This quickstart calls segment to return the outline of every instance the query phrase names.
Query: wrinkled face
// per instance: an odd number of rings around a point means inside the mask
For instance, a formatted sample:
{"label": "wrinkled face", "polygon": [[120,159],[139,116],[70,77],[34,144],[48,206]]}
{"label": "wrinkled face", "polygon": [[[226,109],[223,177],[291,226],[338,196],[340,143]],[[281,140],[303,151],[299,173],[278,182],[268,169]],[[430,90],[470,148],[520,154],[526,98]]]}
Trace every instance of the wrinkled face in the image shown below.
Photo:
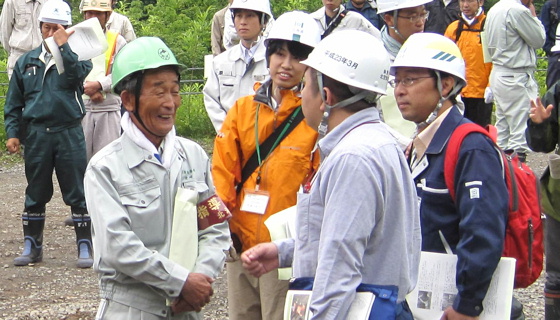
{"label": "wrinkled face", "polygon": [[[402,44],[413,34],[423,32],[426,20],[425,17],[427,13],[425,9],[424,5],[420,5],[420,6],[398,10],[397,16],[385,15],[385,21],[389,27],[394,27],[396,26],[401,36],[397,35],[393,36],[393,37]],[[391,33],[395,31],[390,30]]]}
{"label": "wrinkled face", "polygon": [[332,11],[339,8],[342,2],[342,0],[322,0],[322,2],[325,7],[328,11]]}
{"label": "wrinkled face", "polygon": [[84,13],[84,17],[85,19],[98,18],[100,24],[104,31],[106,28],[107,20],[109,15],[108,12],[95,11],[89,10],[91,11],[85,11]]}
{"label": "wrinkled face", "polygon": [[305,84],[303,89],[301,93],[302,95],[302,110],[306,121],[309,126],[314,129],[318,131],[318,127],[321,122],[323,114],[321,107],[323,103],[318,86],[315,72],[313,72],[311,68],[307,68],[305,72]]}
{"label": "wrinkled face", "polygon": [[256,41],[262,30],[262,26],[260,21],[259,16],[255,11],[249,10],[239,9],[235,10],[234,21],[235,28],[237,33],[240,38],[246,41]]}
{"label": "wrinkled face", "polygon": [[45,39],[53,36],[55,32],[59,29],[59,25],[58,24],[43,22],[41,25],[41,30],[42,38]]}
{"label": "wrinkled face", "polygon": [[[180,106],[181,100],[179,93],[179,79],[177,73],[172,69],[163,67],[153,70],[146,71],[143,79],[142,88],[139,100],[139,115],[146,128],[139,123],[135,116],[131,115],[132,120],[135,124],[154,145],[159,146],[164,136],[171,131],[174,125],[177,110]],[[126,108],[129,112],[133,113],[135,109],[134,95],[129,93],[128,99],[122,98]]]}
{"label": "wrinkled face", "polygon": [[280,50],[270,55],[269,66],[270,76],[274,86],[282,88],[290,88],[299,84],[303,78],[306,66],[300,63],[301,60],[292,55],[289,51],[286,42],[284,42]]}
{"label": "wrinkled face", "polygon": [[[397,84],[394,90],[395,98],[399,109],[404,119],[418,123],[425,121],[434,110],[439,100],[440,96],[439,92],[436,87],[436,80],[430,73],[428,69],[420,68],[398,67],[394,78]],[[408,78],[414,82],[408,86],[398,82]]]}
{"label": "wrinkled face", "polygon": [[478,0],[460,0],[459,2],[461,11],[464,15],[470,19],[474,18],[475,17],[480,5],[479,4]]}

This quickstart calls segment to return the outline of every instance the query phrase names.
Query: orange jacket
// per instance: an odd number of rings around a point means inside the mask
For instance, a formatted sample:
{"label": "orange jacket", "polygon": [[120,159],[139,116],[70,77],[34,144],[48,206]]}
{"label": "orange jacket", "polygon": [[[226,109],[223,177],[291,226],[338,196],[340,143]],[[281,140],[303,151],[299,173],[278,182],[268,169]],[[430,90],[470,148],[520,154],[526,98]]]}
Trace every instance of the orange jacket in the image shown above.
{"label": "orange jacket", "polygon": [[[470,26],[462,18],[451,23],[447,28],[445,32],[445,36],[457,43],[465,61],[466,67],[466,74],[467,86],[461,90],[461,96],[468,98],[483,98],[485,89],[488,86],[490,73],[492,68],[492,63],[484,63],[481,40],[479,31],[470,31],[467,29],[482,30],[482,22],[486,17],[483,11]],[[463,20],[463,29],[457,42],[456,35],[460,20]]]}
{"label": "orange jacket", "polygon": [[[225,120],[215,140],[212,164],[212,173],[217,192],[231,212],[230,229],[240,240],[244,251],[259,243],[271,241],[270,234],[263,222],[273,214],[296,204],[298,190],[310,172],[318,167],[319,159],[318,152],[311,156],[318,134],[302,120],[294,129],[272,152],[266,159],[262,159],[260,190],[269,192],[269,202],[264,215],[242,211],[240,209],[246,189],[254,191],[258,168],[245,183],[241,192],[236,195],[236,186],[241,180],[242,168],[256,150],[255,127],[257,107],[259,106],[258,119],[258,138],[260,144],[288,117],[297,106],[301,105],[301,98],[291,90],[284,90],[282,102],[275,112],[269,105],[254,101],[255,95],[239,98],[228,112]],[[257,90],[260,84],[255,84],[256,94],[265,90]]]}

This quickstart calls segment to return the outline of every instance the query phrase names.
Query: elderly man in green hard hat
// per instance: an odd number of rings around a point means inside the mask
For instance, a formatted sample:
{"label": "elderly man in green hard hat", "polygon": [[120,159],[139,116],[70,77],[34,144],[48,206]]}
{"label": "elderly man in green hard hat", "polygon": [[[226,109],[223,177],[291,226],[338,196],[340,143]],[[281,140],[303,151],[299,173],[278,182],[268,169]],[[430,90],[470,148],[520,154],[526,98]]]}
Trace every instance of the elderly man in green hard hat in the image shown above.
{"label": "elderly man in green hard hat", "polygon": [[192,141],[176,136],[174,124],[180,103],[179,64],[171,51],[161,39],[153,37],[141,37],[127,44],[116,56],[112,72],[114,92],[120,95],[126,112],[121,119],[123,135],[95,154],[89,162],[84,182],[87,202],[93,221],[94,267],[100,276],[101,302],[96,319],[202,319],[201,308],[211,300],[213,280],[222,270],[230,238],[228,220],[230,214],[216,194],[211,176],[209,159],[201,147]]}

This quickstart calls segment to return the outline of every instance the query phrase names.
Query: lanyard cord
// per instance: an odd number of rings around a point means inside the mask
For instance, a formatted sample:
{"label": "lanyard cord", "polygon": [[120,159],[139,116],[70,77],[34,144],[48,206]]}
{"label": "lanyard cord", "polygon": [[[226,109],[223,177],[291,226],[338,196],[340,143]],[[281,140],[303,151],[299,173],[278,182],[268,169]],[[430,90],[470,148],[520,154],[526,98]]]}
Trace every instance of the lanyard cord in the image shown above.
{"label": "lanyard cord", "polygon": [[[264,161],[277,146],[284,137],[285,134],[293,122],[293,121],[301,110],[301,106],[299,106],[292,114],[287,124],[282,131],[275,141],[271,148],[269,152],[264,158]],[[255,132],[256,150],[259,167],[259,169],[263,162],[263,160],[261,157],[260,146],[259,142],[258,127],[259,112],[261,104],[257,104],[255,127]],[[260,181],[260,168],[259,171],[259,177],[257,183],[261,182]]]}

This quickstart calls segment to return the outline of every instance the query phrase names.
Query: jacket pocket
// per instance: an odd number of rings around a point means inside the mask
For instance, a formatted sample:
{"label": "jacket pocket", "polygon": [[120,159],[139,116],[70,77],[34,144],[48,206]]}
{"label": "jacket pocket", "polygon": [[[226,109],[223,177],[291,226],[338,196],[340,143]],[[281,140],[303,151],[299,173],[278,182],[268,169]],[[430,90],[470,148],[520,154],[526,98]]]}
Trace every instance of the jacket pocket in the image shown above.
{"label": "jacket pocket", "polygon": [[131,221],[131,228],[147,247],[148,246],[162,243],[165,239],[165,219],[166,215],[163,211],[163,205],[161,202],[161,190],[158,182],[154,177],[150,177],[137,183],[121,187],[119,193],[122,205],[126,207]]}

